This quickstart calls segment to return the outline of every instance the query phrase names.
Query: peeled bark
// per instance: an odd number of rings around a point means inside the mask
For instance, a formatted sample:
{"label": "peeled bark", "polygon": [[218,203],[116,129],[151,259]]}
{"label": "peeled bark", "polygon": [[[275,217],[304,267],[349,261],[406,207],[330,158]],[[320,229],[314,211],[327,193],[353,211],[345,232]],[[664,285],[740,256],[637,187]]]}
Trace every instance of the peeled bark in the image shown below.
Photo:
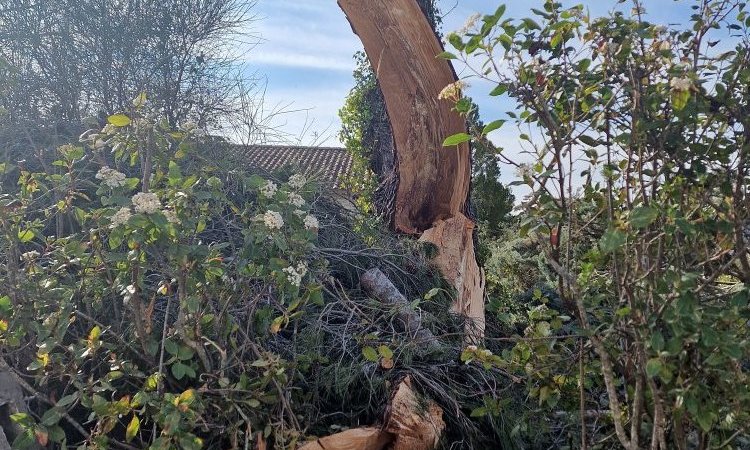
{"label": "peeled bark", "polygon": [[[424,234],[437,247],[438,255],[435,262],[445,278],[457,289],[458,297],[453,309],[473,321],[471,337],[480,338],[484,323],[483,289],[484,281],[476,261],[470,232],[475,224],[465,216],[471,179],[470,148],[464,143],[452,148],[443,148],[444,138],[467,130],[466,121],[453,110],[451,102],[437,99],[444,86],[456,81],[456,75],[449,61],[435,57],[443,51],[442,45],[416,0],[337,0],[361,40],[382,90],[393,133],[396,158],[396,185],[388,195],[394,197],[393,226],[396,231],[416,235]],[[460,261],[460,266],[453,266],[445,261]],[[445,233],[448,228],[456,233]]]}
{"label": "peeled bark", "polygon": [[471,319],[467,326],[467,332],[468,340],[476,343],[484,334],[485,321],[484,306],[484,296],[485,282],[484,273],[477,263],[473,243],[474,222],[461,213],[449,219],[438,221],[434,227],[424,232],[420,240],[431,243],[439,249],[438,255],[431,261],[441,272],[445,278],[451,282],[458,293],[458,297],[452,307],[452,312]]}

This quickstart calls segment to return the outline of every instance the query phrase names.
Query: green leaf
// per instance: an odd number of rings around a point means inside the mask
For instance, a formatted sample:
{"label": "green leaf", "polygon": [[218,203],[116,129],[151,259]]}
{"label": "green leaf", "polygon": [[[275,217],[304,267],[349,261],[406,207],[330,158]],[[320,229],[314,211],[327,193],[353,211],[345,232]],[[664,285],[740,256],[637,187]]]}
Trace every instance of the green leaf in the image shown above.
{"label": "green leaf", "polygon": [[471,412],[470,416],[473,417],[483,417],[489,414],[489,410],[485,405],[481,407],[476,408]]}
{"label": "green leaf", "polygon": [[554,48],[558,47],[562,41],[563,35],[559,32],[554,34],[550,41],[550,45],[553,49]]}
{"label": "green leaf", "polygon": [[599,243],[602,251],[606,253],[610,253],[616,251],[620,247],[626,243],[626,234],[619,229],[611,228],[605,232],[601,239]]}
{"label": "green leaf", "polygon": [[116,114],[108,117],[107,120],[110,124],[120,127],[128,126],[131,122],[131,119],[127,116],[123,114]]}
{"label": "green leaf", "polygon": [[457,133],[445,139],[442,146],[446,147],[455,146],[471,140],[471,136],[466,133]]}
{"label": "green leaf", "polygon": [[683,110],[686,106],[690,98],[690,91],[677,90],[673,90],[671,95],[672,99],[672,105],[675,111],[679,111]]}
{"label": "green leaf", "polygon": [[178,363],[173,364],[171,367],[171,371],[173,375],[177,380],[181,380],[186,374],[187,370],[186,370],[188,366],[178,362]]}
{"label": "green leaf", "polygon": [[639,229],[647,227],[657,219],[659,215],[659,211],[655,208],[646,206],[641,206],[633,209],[630,213],[630,225],[637,229]]}
{"label": "green leaf", "polygon": [[0,297],[0,310],[4,311],[8,311],[11,309],[12,305],[9,295],[8,297],[7,295],[5,296]]}
{"label": "green leaf", "polygon": [[140,421],[138,417],[134,413],[133,417],[127,427],[126,432],[126,441],[131,442],[138,432],[140,428]]}
{"label": "green leaf", "polygon": [[482,132],[483,135],[486,135],[493,131],[497,130],[497,129],[501,128],[506,121],[504,120],[495,120],[485,126]]}
{"label": "green leaf", "polygon": [[23,243],[26,243],[30,241],[34,238],[34,233],[31,229],[28,229],[24,230],[19,230],[18,235],[19,240]]}
{"label": "green leaf", "polygon": [[145,92],[141,92],[133,101],[133,105],[136,109],[140,109],[141,108],[145,105],[147,98],[147,96]]}
{"label": "green leaf", "polygon": [[94,343],[98,340],[101,335],[101,329],[98,325],[93,327],[90,331],[88,338],[89,344]]}
{"label": "green leaf", "polygon": [[582,135],[578,137],[578,140],[582,142],[584,144],[589,146],[594,147],[599,145],[599,142],[595,139],[587,135]]}
{"label": "green leaf", "polygon": [[381,357],[389,359],[392,359],[394,355],[392,350],[387,346],[381,344],[378,348],[378,353]]}
{"label": "green leaf", "polygon": [[652,349],[657,352],[661,352],[664,348],[665,342],[664,338],[661,332],[657,331],[651,336],[650,342]]}
{"label": "green leaf", "polygon": [[503,83],[499,84],[491,91],[489,95],[492,96],[498,96],[503,94],[507,92],[508,88],[507,84],[501,84]]}
{"label": "green leaf", "polygon": [[714,413],[707,408],[703,407],[697,409],[695,416],[696,420],[704,432],[708,433],[711,429],[713,425],[714,419]]}
{"label": "green leaf", "polygon": [[462,52],[465,47],[465,46],[462,41],[462,38],[456,33],[450,33],[448,36],[448,40],[451,45],[458,50]]}
{"label": "green leaf", "polygon": [[60,410],[56,408],[53,408],[46,411],[43,415],[40,422],[44,425],[49,427],[57,424],[62,417],[62,414]]}
{"label": "green leaf", "polygon": [[377,362],[379,358],[378,353],[374,348],[370,346],[367,346],[362,349],[362,353],[365,358],[369,361],[373,362]]}
{"label": "green leaf", "polygon": [[424,297],[425,300],[429,300],[435,296],[440,292],[440,288],[433,288],[425,294]]}
{"label": "green leaf", "polygon": [[658,358],[652,358],[647,361],[646,367],[646,372],[649,377],[654,377],[659,374],[662,369],[663,365],[662,361]]}
{"label": "green leaf", "polygon": [[445,51],[437,55],[436,57],[439,58],[447,60],[450,60],[457,59],[457,56],[451,52]]}

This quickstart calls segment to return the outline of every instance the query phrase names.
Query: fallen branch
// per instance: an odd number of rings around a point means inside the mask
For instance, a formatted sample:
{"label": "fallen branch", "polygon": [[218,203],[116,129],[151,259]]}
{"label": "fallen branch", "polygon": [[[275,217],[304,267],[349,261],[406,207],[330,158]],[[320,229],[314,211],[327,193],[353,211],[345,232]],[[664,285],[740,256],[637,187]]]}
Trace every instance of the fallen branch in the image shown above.
{"label": "fallen branch", "polygon": [[421,318],[417,312],[412,309],[406,297],[396,288],[383,272],[376,268],[374,268],[365,272],[360,279],[360,284],[367,293],[375,299],[387,305],[393,306],[397,308],[396,319],[395,324],[399,327],[399,331],[405,332],[415,338],[419,341],[425,343],[426,352],[429,353],[440,349],[440,345],[437,339],[431,331],[422,327]]}

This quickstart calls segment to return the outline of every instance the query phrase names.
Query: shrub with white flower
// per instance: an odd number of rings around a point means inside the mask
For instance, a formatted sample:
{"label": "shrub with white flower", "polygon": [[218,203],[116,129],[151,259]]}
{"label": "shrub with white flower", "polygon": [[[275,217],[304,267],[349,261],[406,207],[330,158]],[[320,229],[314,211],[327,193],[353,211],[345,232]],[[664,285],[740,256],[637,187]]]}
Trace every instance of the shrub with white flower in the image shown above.
{"label": "shrub with white flower", "polygon": [[458,101],[462,96],[462,92],[470,86],[464,81],[460,80],[453,83],[449,84],[441,90],[438,96],[439,100],[443,100]]}
{"label": "shrub with white flower", "polygon": [[[299,287],[305,274],[299,272],[298,269],[293,266],[289,266],[281,270],[286,274],[288,282],[294,286]],[[306,266],[305,271],[306,273]]]}
{"label": "shrub with white flower", "polygon": [[288,198],[289,204],[290,204],[298,208],[304,206],[305,202],[304,198],[300,195],[296,193],[289,193]]}
{"label": "shrub with white flower", "polygon": [[307,181],[305,177],[306,176],[304,176],[300,174],[294,174],[289,178],[288,183],[290,187],[294,189],[298,189],[303,188]]}
{"label": "shrub with white flower", "polygon": [[475,13],[469,16],[464,25],[461,29],[456,32],[460,34],[465,34],[473,30],[479,20],[482,16],[478,13]]}
{"label": "shrub with white flower", "polygon": [[35,259],[40,256],[39,252],[35,250],[31,250],[20,255],[20,259],[23,261],[31,261]]}
{"label": "shrub with white flower", "polygon": [[123,187],[126,183],[126,175],[123,173],[111,168],[107,166],[103,166],[97,173],[95,176],[96,179],[101,180],[103,184],[111,188]]}
{"label": "shrub with white flower", "polygon": [[162,212],[165,217],[169,223],[175,224],[179,222],[179,218],[177,216],[176,212],[173,210],[163,210]]}
{"label": "shrub with white flower", "polygon": [[260,188],[260,191],[263,196],[267,198],[272,198],[278,190],[278,186],[273,182],[269,180],[267,183]]}
{"label": "shrub with white flower", "polygon": [[284,221],[280,213],[275,211],[268,211],[262,216],[265,225],[270,229],[274,230],[275,229],[281,229],[284,225]]}
{"label": "shrub with white flower", "polygon": [[673,90],[680,91],[688,91],[692,88],[693,84],[692,80],[688,77],[675,77],[670,80],[670,86]]}
{"label": "shrub with white flower", "polygon": [[122,289],[121,294],[123,297],[123,301],[126,306],[130,301],[133,296],[136,292],[136,290],[135,286],[131,284],[126,286]]}
{"label": "shrub with white flower", "polygon": [[312,230],[310,231],[318,230],[319,228],[319,222],[317,218],[315,216],[311,215],[307,215],[304,219],[304,225],[307,230]]}
{"label": "shrub with white flower", "polygon": [[153,193],[145,193],[141,192],[134,195],[131,200],[136,213],[145,214],[153,214],[159,212],[162,206],[160,201],[157,195]]}
{"label": "shrub with white flower", "polygon": [[130,208],[122,207],[111,217],[111,221],[110,228],[115,228],[122,225],[126,224],[132,215]]}

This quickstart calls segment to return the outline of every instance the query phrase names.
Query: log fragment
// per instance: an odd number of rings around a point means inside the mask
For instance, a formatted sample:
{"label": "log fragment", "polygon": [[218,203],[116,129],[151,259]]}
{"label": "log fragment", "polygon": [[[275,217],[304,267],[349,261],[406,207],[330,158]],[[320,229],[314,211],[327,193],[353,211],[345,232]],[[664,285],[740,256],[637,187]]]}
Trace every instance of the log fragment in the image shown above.
{"label": "log fragment", "polygon": [[414,391],[410,379],[408,375],[398,386],[392,395],[388,408],[384,427],[364,427],[348,430],[318,439],[301,446],[299,450],[431,450],[436,447],[445,428],[445,424],[442,418],[443,411],[434,401],[429,400],[425,406]]}
{"label": "log fragment", "polygon": [[443,411],[434,401],[428,400],[426,407],[419,400],[412,387],[410,378],[406,377],[399,385],[392,396],[388,415],[384,429],[395,436],[392,450],[431,450],[436,447],[445,428],[445,424],[442,418]]}
{"label": "log fragment", "polygon": [[372,427],[364,427],[348,430],[334,434],[303,445],[299,450],[385,450],[394,440],[394,436],[380,428]]}
{"label": "log fragment", "polygon": [[409,302],[406,298],[393,284],[383,272],[376,268],[373,268],[365,272],[360,278],[360,283],[363,288],[370,296],[384,304],[395,307],[397,311],[395,318],[395,324],[399,331],[403,332],[411,336],[421,344],[425,348],[428,353],[439,350],[440,346],[438,340],[431,331],[422,327],[421,318],[417,312],[412,308]]}

